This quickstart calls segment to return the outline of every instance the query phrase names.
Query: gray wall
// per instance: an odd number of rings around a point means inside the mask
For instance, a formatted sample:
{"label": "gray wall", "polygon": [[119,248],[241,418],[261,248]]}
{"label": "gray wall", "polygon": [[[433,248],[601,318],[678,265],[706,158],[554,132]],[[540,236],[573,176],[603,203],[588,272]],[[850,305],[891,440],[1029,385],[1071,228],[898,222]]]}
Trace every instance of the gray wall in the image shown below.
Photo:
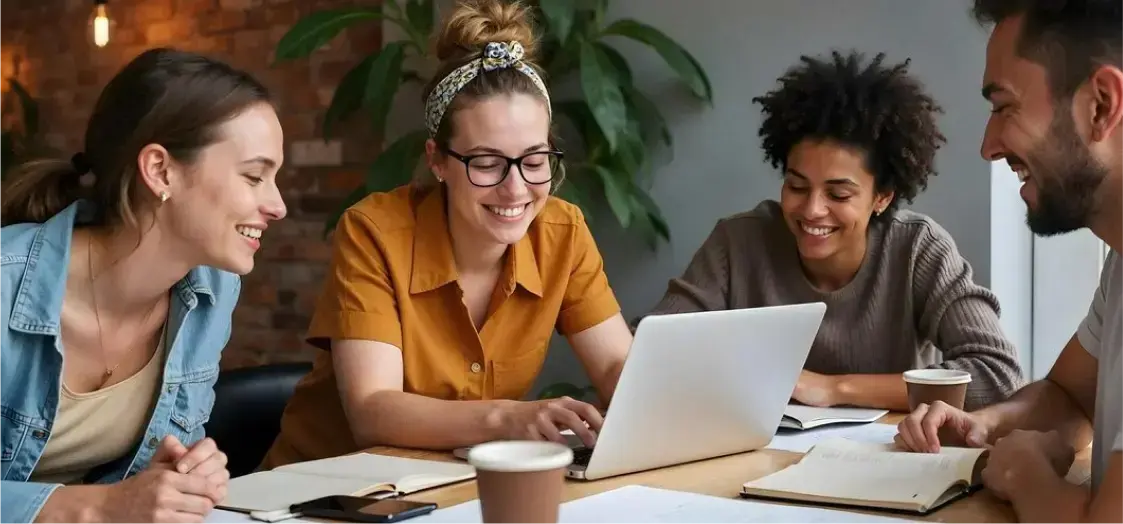
{"label": "gray wall", "polygon": [[[665,212],[672,234],[671,244],[651,253],[637,236],[622,233],[609,216],[598,217],[593,227],[612,283],[628,318],[640,314],[661,298],[668,278],[682,271],[718,218],[747,209],[763,198],[777,198],[781,179],[762,159],[757,131],[760,121],[759,107],[749,100],[775,86],[776,79],[803,54],[818,55],[836,49],[856,48],[872,55],[883,50],[891,62],[912,58],[912,69],[946,111],[939,122],[949,141],[938,157],[939,175],[930,181],[929,189],[918,197],[912,208],[930,215],[950,232],[975,270],[977,283],[991,284],[991,166],[977,154],[989,108],[979,95],[987,33],[970,18],[965,0],[793,0],[777,1],[693,0],[613,0],[608,19],[632,17],[661,29],[693,53],[710,75],[715,93],[714,107],[707,110],[685,96],[656,55],[644,47],[623,40],[618,46],[632,62],[643,87],[664,108],[675,138],[673,160],[657,173],[652,194]],[[564,341],[556,337],[540,385],[557,380],[588,382]]]}

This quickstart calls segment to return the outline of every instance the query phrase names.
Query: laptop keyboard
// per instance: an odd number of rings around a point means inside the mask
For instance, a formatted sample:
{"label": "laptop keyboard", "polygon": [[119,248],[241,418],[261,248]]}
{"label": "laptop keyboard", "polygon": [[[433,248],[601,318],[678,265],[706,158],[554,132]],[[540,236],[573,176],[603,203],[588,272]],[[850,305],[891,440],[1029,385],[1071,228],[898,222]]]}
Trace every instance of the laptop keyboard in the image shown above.
{"label": "laptop keyboard", "polygon": [[593,448],[583,447],[573,449],[574,458],[573,463],[579,466],[587,466],[593,453]]}

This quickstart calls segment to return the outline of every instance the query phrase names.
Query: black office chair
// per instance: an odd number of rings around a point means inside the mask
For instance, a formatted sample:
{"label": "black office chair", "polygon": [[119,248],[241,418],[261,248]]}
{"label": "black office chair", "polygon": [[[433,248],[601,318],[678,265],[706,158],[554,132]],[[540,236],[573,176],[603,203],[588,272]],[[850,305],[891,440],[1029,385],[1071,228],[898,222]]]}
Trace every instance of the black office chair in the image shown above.
{"label": "black office chair", "polygon": [[228,457],[227,468],[232,478],[247,474],[255,470],[278,435],[281,416],[297,382],[312,369],[311,363],[282,363],[228,370],[221,372],[214,387],[216,398],[209,421],[205,425],[207,435],[216,441],[218,446]]}

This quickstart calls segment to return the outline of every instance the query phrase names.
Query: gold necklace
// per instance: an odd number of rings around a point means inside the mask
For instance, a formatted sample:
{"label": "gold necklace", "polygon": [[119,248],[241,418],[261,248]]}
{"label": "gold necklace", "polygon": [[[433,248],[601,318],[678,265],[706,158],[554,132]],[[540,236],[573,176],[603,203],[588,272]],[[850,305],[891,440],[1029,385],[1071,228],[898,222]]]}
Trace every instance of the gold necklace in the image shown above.
{"label": "gold necklace", "polygon": [[[98,337],[99,349],[103,359],[104,374],[99,389],[103,388],[110,380],[113,374],[123,361],[125,356],[115,365],[111,368],[107,366],[107,362],[104,344],[97,297],[92,262],[92,245],[93,235],[91,232],[88,237],[87,246],[87,252],[88,277],[94,308],[96,321],[98,329]],[[146,325],[149,319],[156,308],[155,304],[145,317],[143,323]]]}

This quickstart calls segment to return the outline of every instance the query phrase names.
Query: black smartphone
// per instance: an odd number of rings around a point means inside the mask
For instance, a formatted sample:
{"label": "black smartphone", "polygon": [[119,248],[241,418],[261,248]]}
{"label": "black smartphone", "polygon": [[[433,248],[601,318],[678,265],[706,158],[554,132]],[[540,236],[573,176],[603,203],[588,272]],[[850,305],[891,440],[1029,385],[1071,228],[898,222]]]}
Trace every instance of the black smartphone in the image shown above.
{"label": "black smartphone", "polygon": [[436,504],[393,499],[374,500],[366,498],[347,496],[328,496],[292,506],[291,511],[298,512],[304,516],[358,522],[392,523],[427,514],[436,509]]}

